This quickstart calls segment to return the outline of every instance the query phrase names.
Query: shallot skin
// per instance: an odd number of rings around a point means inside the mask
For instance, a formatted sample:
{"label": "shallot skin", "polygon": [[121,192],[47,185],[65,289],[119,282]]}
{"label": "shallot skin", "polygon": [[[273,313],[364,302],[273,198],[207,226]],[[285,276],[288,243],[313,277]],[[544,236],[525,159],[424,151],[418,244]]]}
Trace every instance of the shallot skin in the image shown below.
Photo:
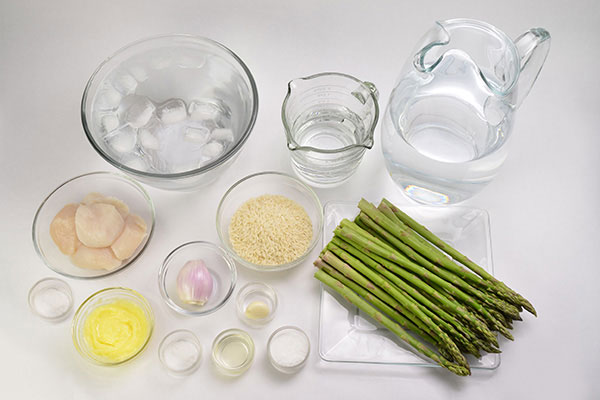
{"label": "shallot skin", "polygon": [[184,303],[202,306],[207,302],[211,295],[213,290],[213,279],[204,261],[200,259],[187,261],[179,272],[177,278],[177,292],[179,297]]}

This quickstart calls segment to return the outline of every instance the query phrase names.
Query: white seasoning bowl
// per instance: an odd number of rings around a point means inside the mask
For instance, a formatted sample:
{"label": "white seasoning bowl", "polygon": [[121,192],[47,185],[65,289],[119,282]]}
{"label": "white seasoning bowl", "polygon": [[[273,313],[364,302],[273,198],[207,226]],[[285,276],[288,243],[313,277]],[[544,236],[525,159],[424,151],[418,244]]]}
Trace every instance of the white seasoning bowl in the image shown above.
{"label": "white seasoning bowl", "polygon": [[283,326],[273,332],[269,338],[267,345],[267,351],[269,360],[275,369],[283,373],[290,374],[298,372],[304,365],[310,353],[310,342],[308,337],[304,331],[297,327],[293,326]]}
{"label": "white seasoning bowl", "polygon": [[161,363],[166,370],[171,374],[177,376],[189,375],[197,369],[200,364],[202,353],[202,347],[198,339],[194,333],[188,330],[177,330],[166,335],[160,343],[158,352]]}
{"label": "white seasoning bowl", "polygon": [[[216,218],[217,232],[222,243],[227,252],[240,264],[250,269],[260,271],[280,271],[292,268],[303,262],[315,247],[319,239],[323,222],[323,210],[319,198],[311,188],[294,177],[278,172],[267,171],[247,176],[236,183],[225,193],[218,206]],[[312,238],[305,252],[297,258],[287,263],[276,265],[259,265],[245,259],[235,251],[231,243],[229,232],[229,225],[234,214],[242,204],[251,199],[266,194],[283,196],[297,203],[303,207],[311,221],[312,227]]]}
{"label": "white seasoning bowl", "polygon": [[28,297],[30,307],[36,315],[46,320],[56,322],[64,320],[69,314],[73,307],[73,300],[70,286],[62,280],[55,278],[45,278],[35,283],[30,290]]}

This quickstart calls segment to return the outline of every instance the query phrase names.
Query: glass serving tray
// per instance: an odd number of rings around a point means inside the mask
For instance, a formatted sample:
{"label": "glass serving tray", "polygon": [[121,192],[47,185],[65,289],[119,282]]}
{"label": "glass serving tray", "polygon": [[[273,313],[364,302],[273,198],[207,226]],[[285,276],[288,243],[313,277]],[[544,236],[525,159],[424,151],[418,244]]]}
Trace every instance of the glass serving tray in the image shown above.
{"label": "glass serving tray", "polygon": [[[344,300],[336,293],[321,285],[321,297],[319,335],[319,354],[322,359],[329,362],[426,366],[439,366],[429,360],[420,356],[405,343],[348,302]],[[464,207],[443,207],[409,206],[401,209],[427,227],[441,238],[459,250],[493,275],[493,269],[489,217],[486,210]],[[335,228],[344,217],[353,220],[358,213],[357,202],[329,202],[324,206],[323,246],[331,240]],[[472,369],[496,369],[500,364],[500,355],[482,352],[481,360],[469,355],[467,359]]]}

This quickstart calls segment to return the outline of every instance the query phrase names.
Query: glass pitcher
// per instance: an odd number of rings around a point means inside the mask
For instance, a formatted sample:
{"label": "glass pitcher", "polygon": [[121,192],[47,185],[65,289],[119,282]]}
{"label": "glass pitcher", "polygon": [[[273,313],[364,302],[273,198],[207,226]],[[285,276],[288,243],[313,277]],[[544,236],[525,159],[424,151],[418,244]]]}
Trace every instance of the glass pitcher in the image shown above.
{"label": "glass pitcher", "polygon": [[543,65],[550,47],[550,34],[542,28],[531,29],[513,41],[505,34],[490,24],[470,19],[455,19],[439,22],[422,38],[412,58],[408,60],[398,82],[391,95],[382,123],[382,145],[386,166],[392,178],[411,199],[427,204],[444,204],[460,202],[475,194],[491,181],[507,156],[506,144],[511,132],[515,112],[534,84]]}

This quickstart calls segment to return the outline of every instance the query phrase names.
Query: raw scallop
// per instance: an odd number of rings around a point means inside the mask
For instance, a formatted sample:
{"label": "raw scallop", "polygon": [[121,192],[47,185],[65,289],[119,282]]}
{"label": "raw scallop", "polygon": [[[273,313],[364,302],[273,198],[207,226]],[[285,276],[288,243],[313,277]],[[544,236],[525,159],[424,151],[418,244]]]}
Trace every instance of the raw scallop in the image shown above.
{"label": "raw scallop", "polygon": [[145,221],[140,217],[136,215],[129,215],[125,221],[125,226],[122,233],[112,245],[111,248],[115,255],[120,261],[131,257],[142,242],[146,234],[146,229],[147,229]]}
{"label": "raw scallop", "polygon": [[50,235],[57,246],[62,253],[68,255],[74,254],[80,244],[81,244],[77,237],[75,219],[76,212],[79,206],[78,204],[68,204],[59,211],[50,224]]}
{"label": "raw scallop", "polygon": [[126,218],[129,213],[129,207],[122,201],[114,197],[106,196],[100,193],[95,192],[91,192],[84,197],[82,204],[87,205],[98,203],[109,204],[114,206],[124,219]]}
{"label": "raw scallop", "polygon": [[121,215],[113,205],[100,203],[94,203],[89,205],[80,205],[77,210],[75,216],[75,222],[77,235],[80,241],[86,246],[94,248],[108,247],[116,240],[123,230],[124,226],[124,221]]}
{"label": "raw scallop", "polygon": [[71,262],[75,265],[82,268],[98,270],[99,269],[112,270],[119,267],[121,264],[121,260],[117,259],[110,248],[91,248],[84,245],[81,245],[71,257]]}

